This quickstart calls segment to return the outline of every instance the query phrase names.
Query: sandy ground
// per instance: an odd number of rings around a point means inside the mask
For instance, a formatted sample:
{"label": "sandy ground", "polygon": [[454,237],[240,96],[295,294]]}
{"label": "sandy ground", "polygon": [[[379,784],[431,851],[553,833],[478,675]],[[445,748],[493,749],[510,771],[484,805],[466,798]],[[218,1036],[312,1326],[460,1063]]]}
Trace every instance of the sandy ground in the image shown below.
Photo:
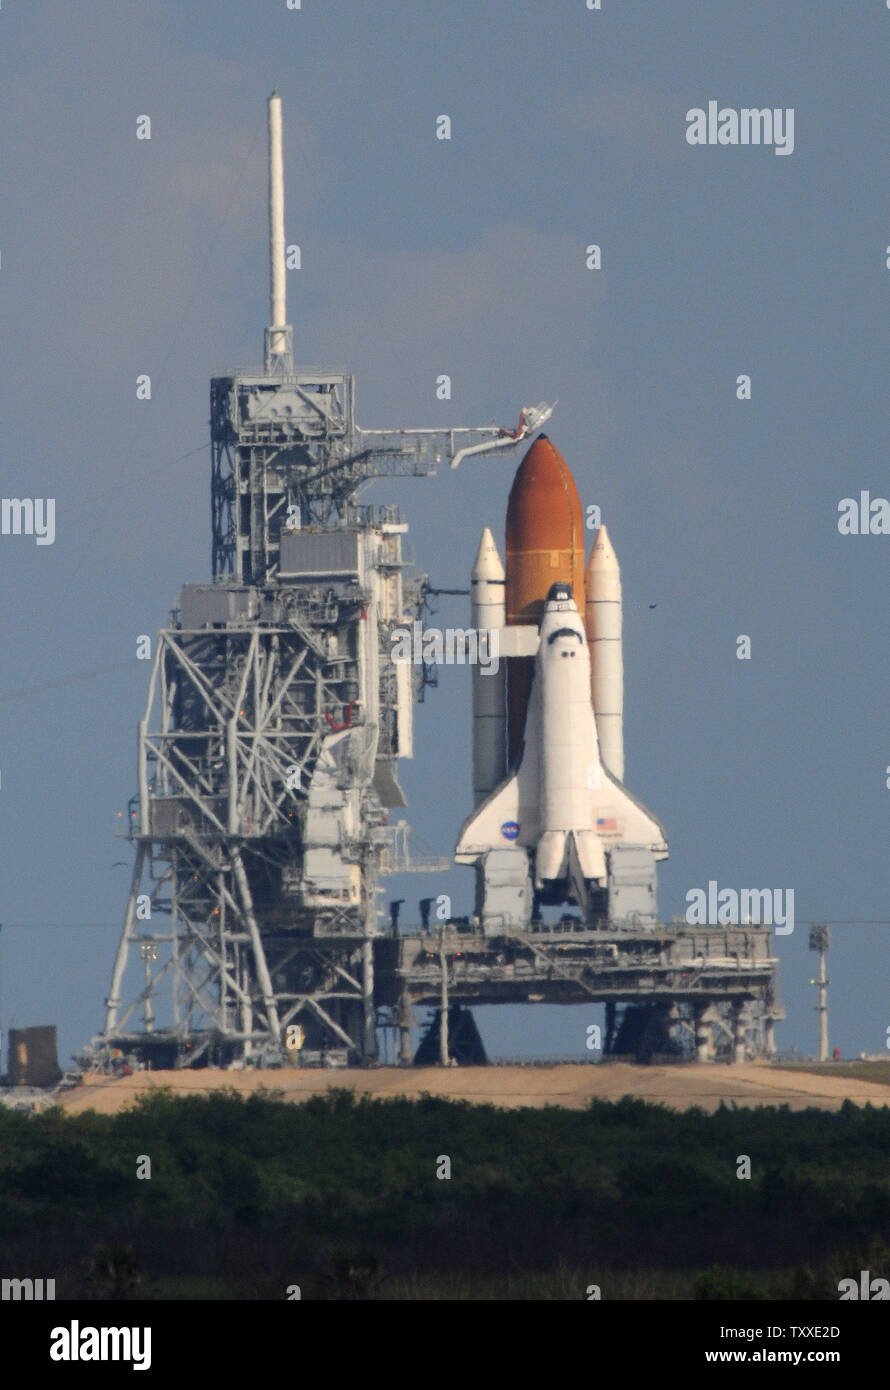
{"label": "sandy ground", "polygon": [[638,1067],[626,1064],[596,1065],[515,1066],[443,1069],[312,1070],[143,1072],[115,1080],[88,1075],[83,1086],[62,1094],[57,1103],[72,1114],[91,1109],[103,1113],[115,1113],[152,1088],[169,1087],[174,1094],[199,1094],[228,1087],[244,1095],[264,1088],[282,1093],[282,1099],[297,1103],[333,1088],[350,1088],[358,1095],[419,1097],[422,1093],[510,1108],[554,1105],[582,1109],[595,1097],[613,1101],[627,1095],[681,1110],[696,1106],[712,1112],[723,1102],[744,1106],[787,1105],[794,1110],[815,1107],[836,1111],[847,1098],[858,1104],[890,1105],[890,1087],[849,1077],[816,1075],[755,1063],[733,1066]]}

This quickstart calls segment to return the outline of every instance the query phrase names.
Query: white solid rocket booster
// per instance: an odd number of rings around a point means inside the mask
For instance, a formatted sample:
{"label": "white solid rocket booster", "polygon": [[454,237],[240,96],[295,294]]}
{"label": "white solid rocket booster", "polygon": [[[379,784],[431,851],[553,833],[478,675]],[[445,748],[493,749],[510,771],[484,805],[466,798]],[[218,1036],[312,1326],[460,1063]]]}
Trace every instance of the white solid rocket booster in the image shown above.
{"label": "white solid rocket booster", "polygon": [[[486,675],[478,662],[472,669],[473,749],[472,760],[473,768],[474,805],[478,805],[506,776],[505,732],[506,706],[504,664],[500,662],[497,670]],[[505,572],[491,530],[486,527],[483,532],[471,575],[471,623],[477,634],[497,632],[504,628],[506,619],[505,596]]]}
{"label": "white solid rocket booster", "polygon": [[591,692],[601,759],[604,765],[619,782],[624,782],[623,718],[622,600],[620,568],[605,526],[600,526],[585,573],[586,604],[585,611],[585,627],[591,655]]}

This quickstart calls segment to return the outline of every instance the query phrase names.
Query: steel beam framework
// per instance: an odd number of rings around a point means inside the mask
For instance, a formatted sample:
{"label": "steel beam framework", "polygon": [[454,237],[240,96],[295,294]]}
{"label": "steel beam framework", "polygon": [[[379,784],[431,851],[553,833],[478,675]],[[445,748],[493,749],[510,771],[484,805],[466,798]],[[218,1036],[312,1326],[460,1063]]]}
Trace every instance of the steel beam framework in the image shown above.
{"label": "steel beam framework", "polygon": [[[288,1027],[299,1020],[308,1047],[345,1047],[358,1056],[373,1052],[373,1015],[368,996],[365,938],[376,933],[376,882],[385,836],[358,836],[345,849],[356,865],[358,890],[349,901],[311,902],[300,880],[307,795],[318,760],[340,751],[339,768],[361,784],[370,784],[368,749],[375,737],[359,701],[346,699],[355,687],[354,665],[348,658],[331,659],[303,607],[292,606],[288,622],[208,630],[166,629],[159,634],[138,750],[139,794],[129,825],[137,854],[124,927],[107,1004],[104,1041],[124,1047],[138,1036],[132,1020],[142,1006],[142,1033],[176,1042],[179,1060],[191,1062],[208,1046],[218,1055],[270,1062],[288,1060]],[[124,976],[137,948],[147,969],[136,994],[125,1000]],[[361,807],[363,824],[381,824],[378,804]],[[159,1015],[159,996],[172,985],[170,1012]],[[348,707],[349,727],[331,735]]]}

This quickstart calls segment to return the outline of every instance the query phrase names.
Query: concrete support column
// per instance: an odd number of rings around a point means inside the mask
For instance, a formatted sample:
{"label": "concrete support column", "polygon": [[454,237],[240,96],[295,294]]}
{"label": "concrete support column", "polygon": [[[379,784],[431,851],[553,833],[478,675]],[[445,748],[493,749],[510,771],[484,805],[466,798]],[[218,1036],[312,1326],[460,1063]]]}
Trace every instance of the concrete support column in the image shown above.
{"label": "concrete support column", "polygon": [[373,940],[366,936],[362,948],[363,1039],[363,1053],[362,1060],[366,1065],[377,1059],[376,1022],[374,1000],[374,975]]}
{"label": "concrete support column", "polygon": [[413,1016],[413,1011],[407,993],[403,991],[400,997],[398,1018],[399,1036],[399,1065],[410,1066],[413,1060],[410,1029]]}
{"label": "concrete support column", "polygon": [[608,1001],[605,1006],[605,1036],[604,1055],[610,1055],[612,1052],[615,1032],[616,1006],[614,1001]]}
{"label": "concrete support column", "polygon": [[733,1004],[733,1062],[738,1065],[745,1061],[745,1050],[743,1018],[744,1003],[739,1001]]}
{"label": "concrete support column", "polygon": [[698,1063],[710,1063],[713,1059],[713,1047],[710,1023],[707,1017],[709,1007],[709,1003],[695,1003],[694,1008],[696,1055]]}

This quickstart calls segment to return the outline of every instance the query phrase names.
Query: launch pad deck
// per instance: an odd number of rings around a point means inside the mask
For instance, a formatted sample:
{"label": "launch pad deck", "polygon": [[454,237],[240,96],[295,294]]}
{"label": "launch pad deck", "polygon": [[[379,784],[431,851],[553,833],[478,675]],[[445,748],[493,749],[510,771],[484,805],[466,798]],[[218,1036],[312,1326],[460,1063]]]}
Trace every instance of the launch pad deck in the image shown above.
{"label": "launch pad deck", "polygon": [[439,1006],[439,1016],[453,1007],[505,1003],[606,1004],[603,1055],[628,1054],[643,1062],[654,1056],[741,1062],[774,1051],[773,1024],[784,1015],[774,991],[776,966],[768,926],[746,926],[722,928],[630,922],[587,923],[577,919],[533,924],[529,930],[494,936],[449,922],[438,930],[380,939],[375,943],[375,995],[380,1006],[391,1008],[393,1025],[405,1031],[415,1006]]}
{"label": "launch pad deck", "polygon": [[777,966],[767,927],[710,928],[664,925],[648,930],[611,924],[604,928],[578,924],[540,925],[529,931],[494,937],[449,927],[441,933],[420,933],[378,940],[374,954],[378,1002],[395,1004],[404,990],[414,1005],[439,1003],[442,977],[440,955],[443,949],[448,962],[448,998],[474,1004],[538,1002],[562,1003],[651,1001],[668,993],[672,999],[754,1000],[772,978]]}

